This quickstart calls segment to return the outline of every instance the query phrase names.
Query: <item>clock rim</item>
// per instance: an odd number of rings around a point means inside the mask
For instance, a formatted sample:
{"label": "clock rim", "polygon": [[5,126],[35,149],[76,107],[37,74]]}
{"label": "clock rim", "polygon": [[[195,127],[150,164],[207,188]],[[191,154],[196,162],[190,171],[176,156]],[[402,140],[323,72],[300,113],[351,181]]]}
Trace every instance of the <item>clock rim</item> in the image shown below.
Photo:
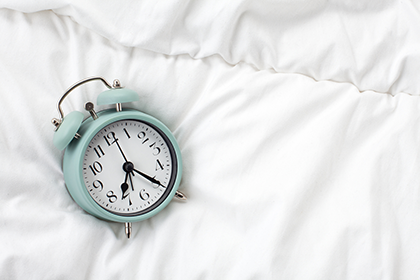
{"label": "clock rim", "polygon": [[[112,122],[109,124],[102,127],[93,137],[94,137],[101,131],[106,127],[114,124],[118,122],[132,121],[136,122],[140,122],[150,127],[156,131],[163,138],[167,145],[171,155],[173,164],[172,168],[171,173],[171,177],[162,196],[157,199],[152,205],[145,209],[134,212],[127,213],[123,212],[119,212],[107,209],[107,208],[102,206],[99,202],[95,200],[89,191],[87,192],[94,201],[102,208],[107,211],[120,216],[129,217],[142,215],[147,213],[158,207],[162,204],[163,201],[167,199],[174,185],[177,176],[172,176],[172,174],[176,174],[178,169],[178,165],[176,160],[175,149],[171,141],[162,130],[161,130],[156,126],[150,123],[143,120],[135,119],[128,119],[124,118],[124,119]],[[84,179],[83,181],[84,186],[88,189]],[[85,155],[82,160],[82,165],[85,157]],[[85,150],[85,154],[87,149],[88,145]],[[90,142],[92,141],[92,137]]]}
{"label": "clock rim", "polygon": [[[80,138],[71,142],[66,149],[63,158],[63,170],[66,187],[74,201],[87,212],[101,219],[118,222],[133,222],[147,219],[155,215],[166,207],[174,196],[179,186],[182,175],[182,164],[181,153],[177,142],[171,131],[161,122],[155,118],[142,112],[132,109],[125,109],[117,113],[114,109],[107,109],[97,113],[98,119],[87,118],[82,124],[79,130]],[[84,182],[82,168],[85,151],[92,139],[101,129],[110,124],[122,120],[138,120],[148,123],[157,128],[166,136],[173,148],[174,161],[176,165],[175,180],[169,194],[161,203],[149,211],[146,209],[144,213],[137,214],[126,216],[111,212],[101,207],[89,194]],[[76,169],[71,167],[76,165]]]}

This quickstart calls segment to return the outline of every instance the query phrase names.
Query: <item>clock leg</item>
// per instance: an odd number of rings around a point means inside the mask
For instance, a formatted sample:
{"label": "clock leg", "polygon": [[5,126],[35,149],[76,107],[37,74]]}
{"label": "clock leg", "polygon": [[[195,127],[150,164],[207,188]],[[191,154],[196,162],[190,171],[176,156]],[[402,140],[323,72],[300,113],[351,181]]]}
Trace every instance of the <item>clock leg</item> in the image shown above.
{"label": "clock leg", "polygon": [[179,199],[177,200],[185,201],[187,200],[187,196],[181,192],[180,191],[176,191],[175,196],[174,194],[174,198]]}
{"label": "clock leg", "polygon": [[131,233],[131,224],[130,222],[126,222],[125,225],[125,233],[128,239],[129,237],[130,239]]}

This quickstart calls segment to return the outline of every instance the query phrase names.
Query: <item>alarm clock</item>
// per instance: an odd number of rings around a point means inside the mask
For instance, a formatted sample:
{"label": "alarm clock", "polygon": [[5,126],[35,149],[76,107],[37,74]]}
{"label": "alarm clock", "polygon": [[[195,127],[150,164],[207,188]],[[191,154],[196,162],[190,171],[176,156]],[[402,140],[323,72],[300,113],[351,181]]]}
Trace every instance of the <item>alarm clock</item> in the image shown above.
{"label": "alarm clock", "polygon": [[[112,87],[103,77],[92,77],[80,81],[70,87],[59,100],[57,107],[60,118],[51,120],[55,127],[53,142],[56,148],[65,150],[63,158],[63,173],[66,186],[72,198],[80,207],[93,216],[108,221],[124,223],[126,236],[130,239],[131,231],[131,223],[139,221],[152,217],[165,208],[174,197],[180,200],[186,200],[186,196],[178,190],[182,174],[182,163],[180,149],[175,138],[169,129],[157,119],[149,115],[133,109],[123,109],[123,103],[138,101],[140,96],[135,92],[121,86],[119,81],[115,79]],[[84,107],[90,114],[89,118],[84,118],[84,114],[78,110],[64,115],[61,105],[65,98],[77,87],[90,81],[101,81],[108,89],[98,95],[96,105],[103,105],[115,104],[115,108],[95,111],[93,102],[87,102]]]}

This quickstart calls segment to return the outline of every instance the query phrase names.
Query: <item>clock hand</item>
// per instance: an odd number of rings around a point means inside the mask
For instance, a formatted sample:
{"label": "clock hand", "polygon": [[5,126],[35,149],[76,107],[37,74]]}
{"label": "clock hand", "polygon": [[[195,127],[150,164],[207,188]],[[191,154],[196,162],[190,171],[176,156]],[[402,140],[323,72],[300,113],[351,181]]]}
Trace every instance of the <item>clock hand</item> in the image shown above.
{"label": "clock hand", "polygon": [[123,151],[122,150],[122,149],[118,141],[118,139],[114,141],[117,145],[117,146],[125,161],[125,162],[129,162],[128,161]]}
{"label": "clock hand", "polygon": [[120,199],[124,200],[129,194],[130,193],[126,194],[125,194],[129,187],[127,183],[123,183],[121,184],[122,198]]}
{"label": "clock hand", "polygon": [[130,179],[131,187],[133,187],[133,181],[132,183],[130,175],[127,171],[127,173],[125,173],[125,176],[124,183],[121,184],[122,197],[120,198],[122,199],[126,198],[129,194],[130,193],[126,194],[124,193],[128,190],[128,186],[127,182],[129,178]]}
{"label": "clock hand", "polygon": [[122,197],[121,199],[125,199],[129,194],[125,194],[129,187],[127,183],[128,177],[129,177],[129,173],[126,173],[125,180],[121,185]]}
{"label": "clock hand", "polygon": [[128,197],[129,199],[129,206],[133,205],[132,204],[130,197],[129,198],[130,193],[129,191],[127,194],[125,194],[129,188],[129,187],[127,183],[128,178],[130,178],[130,181],[132,188],[133,186],[131,181],[131,177],[129,175],[129,173],[126,173],[125,180],[126,181],[121,184],[122,197],[121,199],[123,200]]}
{"label": "clock hand", "polygon": [[157,184],[165,188],[166,188],[165,186],[161,184],[159,180],[155,179],[155,178],[148,175],[138,170],[134,169],[133,170],[133,171],[144,177],[144,178],[148,180],[152,183]]}
{"label": "clock hand", "polygon": [[133,183],[132,180],[132,176],[134,176],[134,174],[132,171],[129,173],[127,173],[129,178],[132,191],[134,191]]}

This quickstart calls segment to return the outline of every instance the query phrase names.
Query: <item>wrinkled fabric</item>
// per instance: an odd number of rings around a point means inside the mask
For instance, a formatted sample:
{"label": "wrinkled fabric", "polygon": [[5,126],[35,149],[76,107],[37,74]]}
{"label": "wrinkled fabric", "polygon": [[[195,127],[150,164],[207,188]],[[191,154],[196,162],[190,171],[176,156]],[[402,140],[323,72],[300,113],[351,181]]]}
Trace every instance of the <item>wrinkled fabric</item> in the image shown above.
{"label": "wrinkled fabric", "polygon": [[[0,235],[3,245],[0,255],[0,279],[417,279],[420,274],[420,181],[419,134],[420,112],[420,83],[417,77],[420,66],[420,17],[418,4],[410,1],[198,1],[40,1],[35,2],[0,0],[0,105]],[[127,241],[122,224],[102,221],[84,212],[72,199],[66,190],[62,168],[62,155],[52,144],[54,132],[51,119],[58,116],[56,103],[70,85],[88,76],[101,76],[110,81],[118,78],[124,86],[139,93],[141,99],[129,106],[158,118],[172,130],[182,151],[184,171],[180,189],[189,197],[186,203],[173,201],[155,217],[133,224],[132,237]],[[77,110],[89,115],[82,107],[85,102],[94,100],[104,88],[100,83],[91,83],[72,93],[63,104],[64,114]]]}

